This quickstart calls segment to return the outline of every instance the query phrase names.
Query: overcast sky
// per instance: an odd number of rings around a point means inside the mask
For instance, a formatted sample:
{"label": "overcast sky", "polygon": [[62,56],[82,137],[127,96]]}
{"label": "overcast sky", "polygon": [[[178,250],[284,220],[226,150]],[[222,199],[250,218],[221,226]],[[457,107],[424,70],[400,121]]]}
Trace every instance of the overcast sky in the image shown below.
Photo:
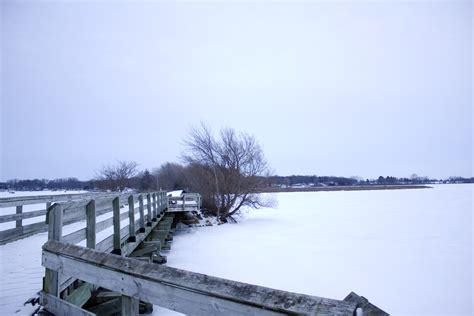
{"label": "overcast sky", "polygon": [[472,176],[473,142],[472,23],[473,9],[471,1],[446,1],[296,2],[247,1],[243,2],[137,2],[113,1],[83,2],[3,1],[1,9],[1,160],[0,181],[15,178],[49,178],[73,176],[89,180],[102,165],[119,160],[136,160],[142,169],[156,167],[167,161],[178,161],[182,150],[181,142],[189,128],[205,121],[216,130],[225,125],[252,134],[259,140],[275,173],[281,175],[304,174],[376,177],[380,175],[409,176],[413,173],[433,177]]}

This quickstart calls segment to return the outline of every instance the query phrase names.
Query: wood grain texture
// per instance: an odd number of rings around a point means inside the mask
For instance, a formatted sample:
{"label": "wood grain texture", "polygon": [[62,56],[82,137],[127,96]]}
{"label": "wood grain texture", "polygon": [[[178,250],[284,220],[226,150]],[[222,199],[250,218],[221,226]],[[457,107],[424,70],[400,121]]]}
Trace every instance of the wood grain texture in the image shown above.
{"label": "wood grain texture", "polygon": [[43,265],[49,269],[60,270],[75,277],[97,285],[102,286],[114,291],[180,312],[196,315],[250,315],[258,313],[263,315],[290,314],[315,315],[353,315],[358,304],[355,303],[299,294],[223,279],[164,266],[157,265],[105,253],[86,248],[54,241],[48,241],[43,247]]}

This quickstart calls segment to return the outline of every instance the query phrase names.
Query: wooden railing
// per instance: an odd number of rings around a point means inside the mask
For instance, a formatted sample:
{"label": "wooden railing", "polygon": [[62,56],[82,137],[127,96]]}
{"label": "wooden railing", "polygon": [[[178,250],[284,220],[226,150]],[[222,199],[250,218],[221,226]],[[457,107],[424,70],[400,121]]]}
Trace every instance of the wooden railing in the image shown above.
{"label": "wooden railing", "polygon": [[[86,194],[65,194],[55,195],[33,196],[25,196],[4,198],[0,198],[0,224],[3,224],[0,230],[0,244],[13,241],[22,238],[47,230],[47,225],[45,221],[46,210],[50,207],[53,202],[77,201],[104,196],[108,195],[105,193]],[[34,223],[24,224],[24,220],[33,219]],[[12,208],[11,212],[15,211],[15,213],[9,214],[3,214],[9,211],[8,208]],[[33,210],[26,210],[26,208],[33,208]],[[69,223],[66,220],[65,224]]]}
{"label": "wooden railing", "polygon": [[[121,294],[122,306],[122,315],[138,315],[138,305],[141,300],[189,315],[354,315],[388,315],[353,292],[344,300],[337,300],[288,292],[219,278],[169,267],[144,262],[130,258],[126,258],[52,240],[43,245],[43,265],[51,271],[59,271],[63,273]],[[53,313],[76,315],[94,315],[78,307],[64,304],[58,297],[45,290],[41,294],[41,302],[47,306],[54,308]]]}
{"label": "wooden railing", "polygon": [[[71,244],[85,243],[87,247],[106,253],[112,252],[123,256],[130,255],[159,223],[164,218],[167,207],[167,199],[166,192],[153,192],[141,194],[128,194],[100,196],[94,198],[84,199],[68,202],[55,203],[47,209],[48,233],[48,240],[56,240]],[[77,280],[71,276],[47,270],[45,277],[45,287],[58,295],[63,292]],[[64,223],[85,220],[85,227],[78,228],[66,234],[62,234]],[[110,217],[98,221],[98,216],[107,217],[107,213],[112,213]],[[102,234],[102,240],[98,241],[97,234]],[[167,222],[168,231],[172,223]]]}
{"label": "wooden railing", "polygon": [[202,201],[201,195],[197,193],[184,193],[179,197],[168,197],[169,203],[168,208],[170,212],[189,211],[197,210],[201,209]]}
{"label": "wooden railing", "polygon": [[[389,315],[370,303],[364,298],[352,293],[345,300],[337,300],[294,293],[228,280],[154,264],[152,260],[145,261],[125,257],[141,253],[150,247],[150,236],[157,235],[163,237],[161,228],[170,229],[171,223],[166,217],[173,217],[175,213],[167,213],[168,201],[164,192],[123,196],[110,196],[78,201],[56,203],[48,208],[48,241],[43,247],[43,256],[42,263],[46,270],[44,288],[40,295],[40,302],[48,311],[58,315],[94,315],[94,306],[88,310],[81,308],[90,299],[92,291],[100,287],[113,291],[112,295],[118,295],[122,315],[138,315],[139,302],[142,301],[191,315],[280,315],[284,314],[303,315],[357,315]],[[63,222],[71,216],[86,220],[86,227],[63,235]],[[113,226],[113,231],[101,241],[97,242],[97,233]],[[97,216],[102,211],[113,212],[112,217],[98,221]],[[85,241],[86,247],[76,245]],[[138,207],[134,206],[138,199]],[[120,206],[128,204],[128,208]]]}
{"label": "wooden railing", "polygon": [[[0,245],[9,242],[41,232],[47,231],[46,214],[48,207],[55,202],[77,202],[78,207],[81,208],[81,201],[87,201],[93,199],[113,198],[117,196],[117,193],[87,193],[85,194],[64,194],[58,195],[28,196],[4,198],[0,198],[0,223],[3,227],[0,230]],[[200,210],[202,199],[200,195],[196,193],[188,193],[184,194],[180,197],[168,197],[162,190],[159,203],[164,204],[172,212]],[[68,209],[63,224],[69,224],[84,218],[69,215],[75,212],[74,205]],[[127,193],[119,194],[121,198],[121,203],[126,203],[128,198],[131,194]],[[16,212],[9,214],[3,214],[6,208],[12,208],[11,212]],[[25,224],[25,220],[30,220],[32,219],[36,222]],[[140,194],[132,194],[136,201]],[[98,215],[102,214],[105,210],[98,210]],[[28,210],[25,208],[33,208],[33,210]],[[144,201],[145,206],[148,201]]]}

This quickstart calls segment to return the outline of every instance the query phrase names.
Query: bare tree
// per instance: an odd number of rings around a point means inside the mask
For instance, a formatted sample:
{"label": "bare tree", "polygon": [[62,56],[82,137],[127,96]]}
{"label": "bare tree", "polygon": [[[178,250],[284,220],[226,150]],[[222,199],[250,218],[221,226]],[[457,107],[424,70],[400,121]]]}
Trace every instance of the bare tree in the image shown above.
{"label": "bare tree", "polygon": [[184,189],[185,185],[185,167],[179,164],[175,163],[168,163],[162,164],[159,168],[154,170],[153,174],[160,188],[168,190]]}
{"label": "bare tree", "polygon": [[117,161],[116,165],[111,165],[103,166],[100,170],[96,172],[96,180],[100,183],[102,187],[112,190],[117,190],[122,191],[126,187],[129,180],[137,174],[138,170],[138,164],[133,161]]}
{"label": "bare tree", "polygon": [[200,187],[193,188],[203,195],[204,204],[216,211],[218,218],[224,221],[231,219],[242,207],[247,206],[253,208],[258,208],[272,205],[271,201],[256,193],[264,181],[264,177],[269,176],[269,168],[262,150],[255,137],[245,133],[237,133],[234,129],[226,128],[221,130],[218,138],[214,137],[210,128],[202,123],[199,128],[191,129],[188,136],[184,141],[185,151],[182,158],[189,164],[188,177],[199,177]]}

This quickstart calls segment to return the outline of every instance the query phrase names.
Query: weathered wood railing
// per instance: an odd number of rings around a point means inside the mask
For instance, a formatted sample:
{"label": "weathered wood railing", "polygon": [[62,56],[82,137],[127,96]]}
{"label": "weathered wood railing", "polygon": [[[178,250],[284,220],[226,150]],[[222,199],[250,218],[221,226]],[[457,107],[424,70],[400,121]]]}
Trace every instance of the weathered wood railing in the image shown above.
{"label": "weathered wood railing", "polygon": [[[4,198],[0,198],[0,224],[3,224],[0,230],[0,244],[6,243],[38,233],[47,231],[47,225],[45,218],[48,207],[55,202],[77,202],[76,206],[69,207],[65,215],[64,224],[69,224],[84,218],[72,216],[76,209],[81,207],[81,201],[87,201],[92,199],[111,198],[116,197],[117,193],[86,193],[84,194],[69,194],[34,196],[27,196]],[[188,193],[184,194],[180,197],[167,197],[165,193],[161,193],[160,202],[166,204],[171,212],[199,210],[201,206],[201,196],[196,193]],[[121,204],[126,203],[130,193],[120,194]],[[107,208],[103,210],[98,210],[98,216],[107,211]],[[11,208],[11,214],[4,214],[4,210]],[[25,220],[36,221],[32,223],[25,224]],[[136,200],[140,194],[134,194]],[[26,208],[34,208],[34,210],[26,210]]]}
{"label": "weathered wood railing", "polygon": [[[81,243],[92,249],[105,253],[114,253],[122,256],[133,255],[154,262],[163,262],[159,252],[161,248],[165,243],[172,221],[165,213],[168,205],[167,197],[165,192],[152,192],[140,194],[113,194],[68,202],[55,203],[47,209],[48,233],[48,240],[52,240],[64,242],[70,245]],[[87,283],[78,283],[74,275],[67,275],[62,272],[46,269],[44,291],[56,297],[63,297],[65,305],[59,302],[48,304],[47,300],[44,305],[58,315],[64,314],[63,307],[73,302],[73,306],[82,306],[91,296],[94,285]],[[73,219],[77,221],[82,221],[66,227],[70,230],[67,234],[63,234],[63,225]],[[146,247],[138,249],[150,235],[159,239],[148,241]],[[157,234],[150,234],[153,230]]]}
{"label": "weathered wood railing", "polygon": [[[2,224],[0,231],[0,244],[12,241],[38,233],[47,231],[47,225],[45,221],[46,210],[51,204],[55,202],[78,201],[110,195],[106,193],[89,193],[85,194],[63,194],[55,195],[33,196],[25,196],[4,198],[0,198],[0,224]],[[25,224],[25,220],[33,221],[33,223]],[[4,214],[9,211],[16,213]],[[27,208],[32,208],[35,210],[27,210]],[[66,219],[65,224],[69,223]]]}
{"label": "weathered wood railing", "polygon": [[171,212],[189,211],[198,210],[201,208],[202,200],[201,195],[197,193],[184,193],[179,197],[173,197],[169,196],[168,199],[169,202],[168,209]]}
{"label": "weathered wood railing", "polygon": [[[43,265],[46,269],[44,287],[40,297],[40,303],[49,311],[57,315],[93,315],[95,314],[82,308],[95,288],[105,288],[119,294],[121,315],[138,315],[139,301],[147,302],[180,312],[193,315],[278,315],[286,314],[327,315],[355,315],[357,311],[366,315],[388,315],[362,297],[352,293],[344,300],[336,300],[287,292],[218,278],[159,265],[125,257],[145,251],[150,244],[144,246],[144,241],[153,235],[160,235],[160,222],[165,221],[163,226],[170,227],[170,222],[166,220],[166,216],[175,216],[165,212],[169,205],[163,192],[122,196],[110,196],[93,199],[54,204],[48,208],[48,241],[43,247]],[[71,214],[87,221],[85,227],[65,235],[63,233],[63,223]],[[101,241],[97,242],[97,233],[102,231],[113,226],[113,232]],[[112,217],[98,221],[97,214],[106,210],[112,213]],[[128,209],[124,213],[120,208],[122,204],[128,204]],[[86,247],[75,245],[85,240]],[[127,222],[122,228],[121,221]],[[134,206],[138,200],[138,207]]]}
{"label": "weathered wood railing", "polygon": [[[122,315],[138,315],[138,302],[141,300],[189,315],[355,315],[359,308],[358,315],[388,315],[354,293],[349,294],[348,300],[336,300],[294,293],[238,282],[136,260],[52,240],[43,245],[43,265],[52,271],[57,271],[122,294]],[[53,306],[63,306],[56,312],[75,314],[92,315],[74,306],[63,305],[58,297],[46,291],[41,294],[43,303]]]}

